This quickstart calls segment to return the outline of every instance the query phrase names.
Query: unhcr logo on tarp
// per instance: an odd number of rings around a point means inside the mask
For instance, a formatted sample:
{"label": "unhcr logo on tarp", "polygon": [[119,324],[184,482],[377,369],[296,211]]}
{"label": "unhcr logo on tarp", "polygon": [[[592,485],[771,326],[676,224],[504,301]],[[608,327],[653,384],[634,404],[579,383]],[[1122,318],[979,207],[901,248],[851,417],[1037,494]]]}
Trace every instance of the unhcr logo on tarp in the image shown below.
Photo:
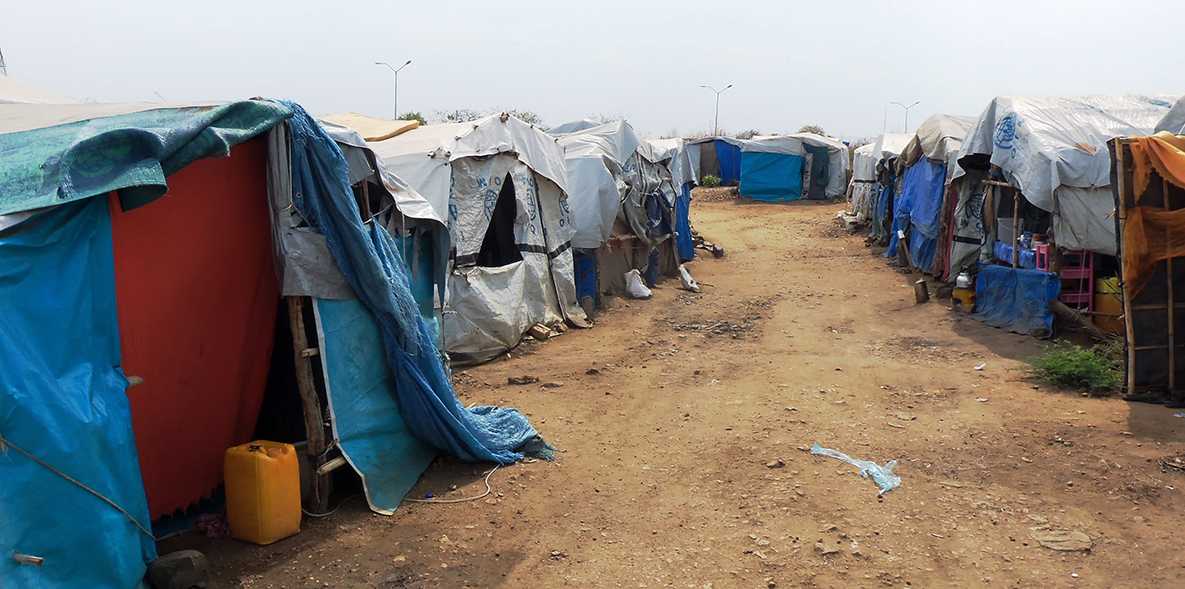
{"label": "unhcr logo on tarp", "polygon": [[1016,115],[1013,113],[1006,116],[997,123],[994,138],[994,144],[996,148],[1011,150],[1014,144],[1016,136]]}

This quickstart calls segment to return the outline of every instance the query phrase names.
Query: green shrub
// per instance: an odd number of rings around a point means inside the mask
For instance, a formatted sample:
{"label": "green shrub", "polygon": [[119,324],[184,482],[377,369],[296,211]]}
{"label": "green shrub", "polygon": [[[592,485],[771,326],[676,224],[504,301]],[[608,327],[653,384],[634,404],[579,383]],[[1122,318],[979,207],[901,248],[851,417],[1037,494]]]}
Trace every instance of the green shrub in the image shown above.
{"label": "green shrub", "polygon": [[701,184],[703,187],[707,187],[711,188],[720,186],[721,182],[719,177],[712,175],[704,175],[701,180]]}
{"label": "green shrub", "polygon": [[1102,344],[1087,349],[1063,342],[1055,345],[1032,361],[1034,376],[1042,382],[1064,388],[1083,390],[1096,394],[1105,394],[1116,390],[1121,382],[1121,374],[1119,368],[1123,349],[1117,344]]}

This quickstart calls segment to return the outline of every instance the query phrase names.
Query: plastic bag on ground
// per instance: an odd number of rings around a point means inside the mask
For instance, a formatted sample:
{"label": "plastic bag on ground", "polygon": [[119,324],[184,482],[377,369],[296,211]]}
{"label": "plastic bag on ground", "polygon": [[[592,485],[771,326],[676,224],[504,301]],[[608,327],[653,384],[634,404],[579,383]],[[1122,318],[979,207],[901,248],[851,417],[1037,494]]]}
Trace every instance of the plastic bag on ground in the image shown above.
{"label": "plastic bag on ground", "polygon": [[816,443],[810,449],[811,454],[825,456],[851,464],[859,469],[859,474],[865,478],[871,478],[880,490],[878,495],[882,495],[900,486],[901,478],[892,472],[897,464],[896,460],[892,460],[882,465],[866,460],[854,459],[844,453],[823,447]]}
{"label": "plastic bag on ground", "polygon": [[630,298],[639,299],[647,299],[651,298],[652,294],[651,290],[646,286],[638,268],[625,273],[626,291]]}
{"label": "plastic bag on ground", "polygon": [[692,277],[690,273],[686,268],[684,264],[679,264],[679,271],[681,283],[681,287],[685,290],[698,293],[700,290],[700,286],[696,280]]}

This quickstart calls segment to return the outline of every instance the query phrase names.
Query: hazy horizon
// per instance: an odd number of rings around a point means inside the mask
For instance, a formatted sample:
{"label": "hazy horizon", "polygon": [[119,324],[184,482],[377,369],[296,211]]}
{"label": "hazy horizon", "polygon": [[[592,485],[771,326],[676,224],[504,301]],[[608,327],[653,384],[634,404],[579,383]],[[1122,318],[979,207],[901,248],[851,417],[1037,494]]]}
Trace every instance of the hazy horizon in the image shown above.
{"label": "hazy horizon", "polygon": [[688,2],[676,7],[609,1],[592,7],[530,1],[507,6],[473,2],[398,7],[375,3],[368,11],[296,0],[277,8],[259,3],[214,1],[195,8],[132,0],[110,8],[81,2],[21,3],[8,9],[0,26],[0,44],[12,78],[78,99],[104,102],[221,100],[263,96],[294,99],[316,114],[349,111],[390,118],[392,105],[391,72],[373,62],[414,62],[400,73],[399,110],[428,114],[454,109],[516,109],[533,111],[550,125],[590,116],[625,117],[645,135],[689,134],[712,130],[714,94],[698,85],[736,85],[721,96],[720,127],[729,131],[791,132],[806,124],[819,124],[832,135],[850,139],[871,136],[887,131],[903,132],[902,109],[888,102],[919,103],[909,114],[911,128],[932,113],[976,116],[996,95],[1182,94],[1180,37],[1173,28],[1185,19],[1185,3],[1155,0],[1122,7],[1093,0],[1071,3],[1003,0],[987,8],[933,1],[835,3],[800,7],[789,3],[757,1],[732,11],[729,5]]}

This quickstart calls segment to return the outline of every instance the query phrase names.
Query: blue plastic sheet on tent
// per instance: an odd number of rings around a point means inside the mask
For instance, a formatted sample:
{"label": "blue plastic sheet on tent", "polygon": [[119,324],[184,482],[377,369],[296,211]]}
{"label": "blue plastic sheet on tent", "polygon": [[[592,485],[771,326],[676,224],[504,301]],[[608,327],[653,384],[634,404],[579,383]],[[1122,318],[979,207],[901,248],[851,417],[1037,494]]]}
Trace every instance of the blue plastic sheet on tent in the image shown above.
{"label": "blue plastic sheet on tent", "polygon": [[404,237],[391,236],[410,272],[409,279],[410,286],[421,316],[427,322],[433,341],[440,342],[440,322],[435,309],[435,292],[439,278],[435,263],[436,258],[432,236],[424,231]]}
{"label": "blue plastic sheet on tent", "polygon": [[721,140],[713,140],[715,152],[719,166],[721,184],[726,185],[735,185],[740,181],[741,171],[741,151],[740,146]]}
{"label": "blue plastic sheet on tent", "polygon": [[371,313],[357,299],[343,300],[315,299],[318,333],[327,382],[326,387],[335,435],[347,460],[362,477],[365,495],[371,508],[381,513],[392,513],[435,457],[435,451],[412,434],[396,402],[396,384],[384,360],[382,337]]}
{"label": "blue plastic sheet on tent", "polygon": [[458,400],[412,294],[404,264],[390,234],[377,223],[363,225],[348,178],[347,165],[338,146],[298,104],[287,103],[295,114],[290,118],[294,200],[303,217],[325,236],[331,254],[360,301],[372,313],[381,333],[387,364],[395,379],[396,403],[414,435],[434,448],[464,461],[488,461],[507,465],[523,458],[526,449],[546,458],[550,450],[539,442],[538,434],[523,414],[513,409],[482,406],[467,409]]}
{"label": "blue plastic sheet on tent", "polygon": [[692,238],[689,211],[691,203],[691,186],[689,182],[682,187],[675,203],[675,229],[677,233],[675,245],[680,263],[693,260],[695,255],[694,243]]}
{"label": "blue plastic sheet on tent", "polygon": [[768,202],[786,202],[802,199],[802,167],[805,160],[802,156],[772,153],[742,151],[741,158],[740,194],[749,199]]}
{"label": "blue plastic sheet on tent", "polygon": [[[1010,265],[1012,260],[1013,250],[1009,244],[998,240],[994,243],[993,252],[994,258],[1001,261],[1006,262]],[[1021,249],[1018,261],[1018,265],[1023,268],[1036,269],[1036,255],[1033,250],[1025,249]]]}
{"label": "blue plastic sheet on tent", "polygon": [[922,158],[907,169],[904,176],[902,192],[908,194],[911,207],[909,220],[913,231],[920,233],[931,240],[937,238],[940,228],[940,215],[943,201],[946,171],[946,166],[942,163]]}
{"label": "blue plastic sheet on tent", "polygon": [[595,252],[574,249],[573,254],[577,299],[582,300],[587,297],[597,299],[597,282],[598,284],[597,263]]}
{"label": "blue plastic sheet on tent", "polygon": [[914,267],[924,272],[932,272],[936,250],[937,240],[925,237],[915,231],[908,236],[910,260]]}
{"label": "blue plastic sheet on tent", "polygon": [[[156,557],[154,540],[115,508],[19,452],[18,447],[109,498],[147,528],[150,522],[126,394],[127,381],[120,367],[120,345],[115,296],[111,225],[106,198],[94,198],[46,210],[0,235],[0,350],[0,435],[12,446],[0,452],[0,585],[7,587],[135,587],[141,582],[148,563]],[[13,552],[45,558],[43,566],[20,565],[12,558]]]}
{"label": "blue plastic sheet on tent", "polygon": [[899,232],[905,231],[909,226],[910,215],[912,208],[912,203],[909,193],[903,191],[895,197],[893,207],[893,216],[890,231],[890,240],[884,256],[891,258],[897,256],[897,249],[900,241]]}
{"label": "blue plastic sheet on tent", "polygon": [[873,234],[882,237],[889,228],[885,227],[885,223],[889,221],[887,218],[888,214],[889,205],[893,198],[893,185],[891,183],[880,188],[875,211],[875,222]]}
{"label": "blue plastic sheet on tent", "polygon": [[1048,335],[1052,333],[1053,319],[1050,305],[1060,295],[1060,281],[1055,274],[1036,270],[1020,269],[997,265],[980,265],[976,283],[976,300],[974,317],[989,325],[1022,334]]}

